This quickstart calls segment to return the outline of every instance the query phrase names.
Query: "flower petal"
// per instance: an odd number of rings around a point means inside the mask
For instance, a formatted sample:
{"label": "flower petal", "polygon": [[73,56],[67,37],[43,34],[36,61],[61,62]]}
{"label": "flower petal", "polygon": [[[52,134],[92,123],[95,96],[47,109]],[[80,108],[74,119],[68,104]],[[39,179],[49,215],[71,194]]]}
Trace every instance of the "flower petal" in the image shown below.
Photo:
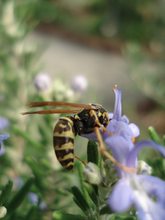
{"label": "flower petal", "polygon": [[5,133],[7,134],[0,134],[0,149],[1,147],[1,146],[4,140],[8,139],[9,138],[9,134]]}
{"label": "flower petal", "polygon": [[39,198],[37,194],[33,192],[29,192],[28,194],[28,198],[31,203],[35,205],[38,204],[39,200]]}
{"label": "flower petal", "polygon": [[0,117],[0,130],[2,130],[8,127],[9,125],[9,120],[8,119],[4,117]]}
{"label": "flower petal", "polygon": [[147,175],[138,175],[139,182],[145,191],[151,196],[155,198],[158,203],[160,203],[165,209],[165,181],[162,180],[156,177]]}
{"label": "flower petal", "polygon": [[[111,135],[118,135],[122,136],[127,139],[130,140],[132,140],[133,136],[134,138],[133,133],[128,124],[120,120],[120,121],[115,120],[117,119],[112,119],[108,125],[107,128],[107,132],[108,130],[107,134],[109,132],[113,134]],[[106,137],[106,133],[105,135],[104,139]]]}
{"label": "flower petal", "polygon": [[109,195],[108,203],[112,210],[118,212],[123,212],[128,210],[132,204],[132,190],[129,185],[127,181],[125,179],[121,179],[115,186],[110,196]]}
{"label": "flower petal", "polygon": [[124,114],[121,118],[121,120],[127,124],[129,124],[129,120],[127,116],[125,115]]}
{"label": "flower petal", "polygon": [[114,119],[119,120],[121,118],[122,110],[122,106],[121,102],[122,96],[121,90],[117,89],[117,87],[114,88],[115,98],[115,103],[113,117]]}
{"label": "flower petal", "polygon": [[0,134],[0,141],[3,141],[9,138],[9,134],[5,133],[6,134]]}
{"label": "flower petal", "polygon": [[143,140],[145,141],[141,141],[136,143],[134,148],[132,149],[128,155],[127,160],[127,165],[130,166],[136,166],[136,161],[138,154],[141,149],[145,147],[149,147],[154,149],[158,151],[165,157],[165,147],[162,146],[157,144],[154,142],[150,140]]}
{"label": "flower petal", "polygon": [[0,134],[0,143],[3,143],[1,142],[9,138],[9,134]]}
{"label": "flower petal", "polygon": [[113,155],[117,161],[123,164],[127,163],[126,162],[126,158],[130,150],[133,146],[132,142],[127,140],[121,136],[116,135],[108,138],[106,138],[105,143],[107,144],[107,148],[111,150]]}
{"label": "flower petal", "polygon": [[164,209],[157,203],[153,201],[153,200],[146,196],[142,196],[140,192],[134,192],[134,204],[136,208],[137,212],[138,219],[141,220],[164,220],[165,214],[165,209]]}
{"label": "flower petal", "polygon": [[130,122],[129,127],[131,130],[133,134],[133,137],[136,137],[140,135],[140,130],[136,124],[132,123],[131,124]]}

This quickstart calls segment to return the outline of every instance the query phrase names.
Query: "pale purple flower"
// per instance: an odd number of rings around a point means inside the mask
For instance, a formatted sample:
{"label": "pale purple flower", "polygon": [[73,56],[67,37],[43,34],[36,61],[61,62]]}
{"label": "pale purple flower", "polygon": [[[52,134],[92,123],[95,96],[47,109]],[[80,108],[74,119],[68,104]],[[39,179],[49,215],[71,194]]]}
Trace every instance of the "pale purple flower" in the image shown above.
{"label": "pale purple flower", "polygon": [[41,201],[39,205],[40,210],[46,210],[48,208],[46,203],[43,201]]}
{"label": "pale purple flower", "polygon": [[28,194],[28,198],[30,202],[34,205],[38,205],[40,209],[41,210],[45,210],[47,208],[47,204],[42,200],[41,201],[39,197],[36,193],[32,192],[29,192]]}
{"label": "pale purple flower", "polygon": [[3,143],[4,140],[8,139],[9,135],[10,134],[0,134],[0,156],[4,155],[5,151],[5,149]]}
{"label": "pale purple flower", "polygon": [[[4,140],[8,139],[9,135],[10,134],[5,133],[7,134],[0,134],[0,156],[4,155],[5,153],[5,149],[3,143]],[[1,117],[0,118],[0,130],[2,130],[9,126],[9,122],[7,118]]]}
{"label": "pale purple flower", "polygon": [[86,90],[88,86],[88,82],[87,78],[83,75],[78,75],[74,77],[71,82],[71,88],[76,92],[82,92]]}
{"label": "pale purple flower", "polygon": [[[120,171],[120,177],[121,177],[113,189],[108,199],[108,203],[112,210],[116,212],[124,212],[133,206],[137,209],[137,215],[140,220],[164,220],[165,212],[165,182],[156,177],[147,175],[140,175],[136,173],[135,174],[125,173],[122,171]],[[137,168],[137,159],[139,151],[144,147],[150,147],[159,151],[165,158],[165,148],[161,146],[156,144],[152,141],[142,141],[135,144],[134,148],[129,151],[126,156],[124,163],[126,166],[135,167]],[[118,151],[121,154],[123,154],[122,141]]]}
{"label": "pale purple flower", "polygon": [[45,72],[40,72],[42,73],[37,74],[34,79],[34,84],[37,90],[40,91],[45,91],[49,89],[52,83],[52,82],[51,78],[49,74]]}
{"label": "pale purple flower", "polygon": [[[133,206],[137,209],[137,215],[140,220],[157,220],[155,219],[164,220],[165,218],[165,182],[156,177],[151,176],[147,175],[140,175],[136,173],[132,174],[126,173],[121,169],[117,168],[120,179],[117,183],[109,196],[108,203],[112,210],[116,212],[124,212]],[[104,140],[107,146],[107,148],[111,150],[113,155],[117,161],[126,166],[131,167],[137,168],[138,164],[137,161],[138,157],[138,153],[145,147],[149,147],[153,149],[159,151],[165,158],[165,148],[161,146],[150,140],[146,140],[135,143],[134,142],[135,137],[139,136],[140,132],[138,127],[134,123],[129,124],[129,120],[126,116],[122,116],[121,95],[121,91],[115,88],[115,106],[113,115],[111,116],[111,120],[107,128],[108,132],[103,135]],[[112,135],[107,135],[109,131]]]}
{"label": "pale purple flower", "polygon": [[[165,182],[156,177],[143,174],[133,173],[135,174],[127,173],[118,167],[116,167],[118,172],[119,180],[114,187],[110,195],[109,196],[108,203],[111,209],[115,212],[124,212],[129,210],[133,205],[137,210],[136,214],[140,220],[165,220]],[[135,143],[135,138],[140,135],[140,131],[137,125],[133,123],[129,123],[129,120],[126,116],[122,115],[122,104],[121,99],[122,95],[120,90],[115,87],[114,91],[115,93],[115,104],[113,113],[109,113],[109,117],[110,121],[107,127],[107,132],[103,133],[102,131],[102,136],[108,150],[112,150],[111,151],[115,159],[123,165],[130,167],[136,168],[138,172],[138,155],[141,150],[145,147],[149,147],[161,153],[165,158],[165,147],[163,147],[150,140],[145,140]],[[86,136],[91,139],[96,140],[95,133]]]}
{"label": "pale purple flower", "polygon": [[8,127],[9,125],[9,120],[8,119],[4,117],[0,117],[0,130],[2,130]]}
{"label": "pale purple flower", "polygon": [[39,198],[37,194],[33,192],[29,192],[28,194],[28,198],[30,202],[34,205],[37,205],[39,201]]}
{"label": "pale purple flower", "polygon": [[137,210],[136,214],[140,220],[164,220],[165,214],[165,182],[156,177],[145,175],[127,174],[118,181],[109,197],[108,202],[112,210],[119,213],[128,211],[130,207],[134,206]]}
{"label": "pale purple flower", "polygon": [[[139,136],[140,132],[139,128],[134,124],[129,122],[128,118],[126,116],[122,116],[121,92],[121,91],[116,88],[114,89],[115,95],[115,103],[114,112],[110,122],[108,125],[107,130],[108,132],[104,134],[103,136],[104,140],[107,145],[107,149],[111,149],[112,153],[116,160],[124,165],[131,167],[136,167],[137,165],[137,160],[138,154],[141,149],[145,147],[149,147],[159,151],[164,157],[165,155],[165,148],[161,146],[150,140],[138,141],[140,142],[134,143],[135,139],[135,138]],[[123,170],[119,170],[120,177],[123,173]],[[112,135],[107,135],[109,131]]]}
{"label": "pale purple flower", "polygon": [[14,182],[14,187],[17,189],[19,189],[23,186],[24,182],[24,181],[20,176],[16,176],[14,179],[13,184]]}

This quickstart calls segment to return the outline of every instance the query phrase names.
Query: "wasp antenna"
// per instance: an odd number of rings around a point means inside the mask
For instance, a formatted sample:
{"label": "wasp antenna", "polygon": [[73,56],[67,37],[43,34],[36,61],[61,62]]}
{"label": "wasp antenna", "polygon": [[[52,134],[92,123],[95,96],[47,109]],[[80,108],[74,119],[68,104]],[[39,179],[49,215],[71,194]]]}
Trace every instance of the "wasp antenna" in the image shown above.
{"label": "wasp antenna", "polygon": [[30,102],[26,105],[29,107],[38,107],[49,106],[62,107],[79,108],[92,109],[92,106],[89,104],[74,103],[64,102],[56,101],[58,102],[54,101],[44,101],[40,102]]}
{"label": "wasp antenna", "polygon": [[22,114],[22,115],[35,114],[34,112],[24,112],[20,114]]}
{"label": "wasp antenna", "polygon": [[43,110],[35,111],[21,113],[24,115],[31,114],[76,114],[81,111],[83,110],[81,109],[51,109],[49,110]]}
{"label": "wasp antenna", "polygon": [[29,102],[25,105],[28,107],[35,107],[35,104],[37,104],[37,102]]}

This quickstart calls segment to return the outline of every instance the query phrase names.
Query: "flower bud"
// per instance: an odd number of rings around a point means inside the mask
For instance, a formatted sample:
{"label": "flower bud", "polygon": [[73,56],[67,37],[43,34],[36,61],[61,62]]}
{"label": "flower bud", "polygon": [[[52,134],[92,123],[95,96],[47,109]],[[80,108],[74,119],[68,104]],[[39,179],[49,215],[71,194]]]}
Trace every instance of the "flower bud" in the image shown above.
{"label": "flower bud", "polygon": [[89,162],[85,168],[84,171],[84,175],[86,179],[86,181],[90,183],[90,184],[99,185],[101,183],[102,179],[99,168],[98,167],[96,164]]}
{"label": "flower bud", "polygon": [[6,207],[2,206],[0,208],[0,218],[4,218],[7,213],[7,211]]}
{"label": "flower bud", "polygon": [[51,85],[51,79],[49,75],[46,73],[42,72],[38,74],[37,74],[34,80],[34,84],[37,90],[40,91],[45,91],[49,89]]}
{"label": "flower bud", "polygon": [[139,160],[138,163],[138,173],[140,174],[144,174],[151,175],[152,171],[152,167],[148,165],[145,161]]}
{"label": "flower bud", "polygon": [[88,82],[85,76],[81,75],[78,75],[74,77],[71,83],[71,88],[76,92],[82,92],[86,90],[88,86]]}

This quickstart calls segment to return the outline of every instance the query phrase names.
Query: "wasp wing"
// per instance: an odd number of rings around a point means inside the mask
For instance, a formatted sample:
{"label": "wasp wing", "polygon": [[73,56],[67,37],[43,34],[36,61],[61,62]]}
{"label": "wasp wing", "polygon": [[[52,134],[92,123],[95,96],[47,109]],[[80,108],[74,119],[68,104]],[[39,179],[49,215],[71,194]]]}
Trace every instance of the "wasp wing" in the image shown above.
{"label": "wasp wing", "polygon": [[76,114],[83,110],[84,109],[52,109],[48,110],[43,110],[35,111],[25,112],[21,113],[24,115],[31,114]]}
{"label": "wasp wing", "polygon": [[28,103],[28,106],[31,107],[39,107],[48,106],[65,107],[70,107],[85,109],[93,109],[93,107],[89,104],[82,104],[76,103],[62,102],[48,101],[44,101],[42,102],[32,102]]}
{"label": "wasp wing", "polygon": [[42,107],[53,106],[58,108],[59,107],[66,107],[66,109],[58,109],[42,110],[26,112],[22,113],[23,115],[32,114],[76,114],[83,110],[83,109],[87,109],[91,110],[92,109],[96,109],[90,104],[83,104],[75,103],[63,102],[47,101],[44,101],[40,102],[32,102],[28,103],[28,107],[34,108],[37,107]]}

